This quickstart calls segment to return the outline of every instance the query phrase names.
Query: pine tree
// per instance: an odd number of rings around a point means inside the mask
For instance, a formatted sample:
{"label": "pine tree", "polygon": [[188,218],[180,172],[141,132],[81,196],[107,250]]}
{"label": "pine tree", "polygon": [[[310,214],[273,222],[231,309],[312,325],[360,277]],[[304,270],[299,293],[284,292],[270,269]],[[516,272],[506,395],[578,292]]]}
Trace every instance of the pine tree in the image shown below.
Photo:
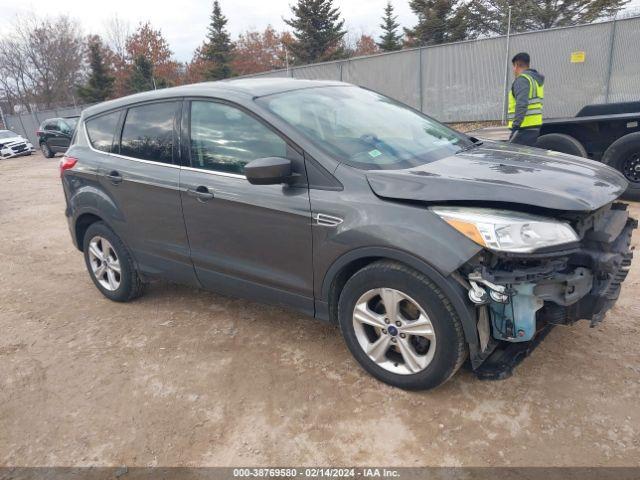
{"label": "pine tree", "polygon": [[505,34],[507,29],[508,7],[512,7],[511,29],[515,32],[569,26],[584,23],[590,23],[599,19],[613,16],[627,4],[629,0],[564,0],[560,2],[548,0],[529,0],[525,2],[514,0],[472,0],[469,4],[469,22],[473,30],[481,34]]}
{"label": "pine tree", "polygon": [[202,59],[209,64],[205,72],[205,79],[210,80],[218,80],[230,77],[233,74],[231,66],[233,46],[229,34],[226,29],[227,19],[222,13],[218,0],[214,0],[210,24],[208,28],[207,39],[202,50]]}
{"label": "pine tree", "polygon": [[294,58],[294,62],[298,64],[304,64],[336,59],[345,57],[346,53],[343,39],[347,31],[343,29],[345,20],[340,19],[340,10],[333,7],[333,0],[298,0],[291,8],[294,18],[285,19],[285,23],[292,27],[294,39],[290,46]]}
{"label": "pine tree", "polygon": [[134,93],[147,91],[155,89],[153,74],[153,66],[150,60],[143,55],[139,55],[135,57],[132,71],[127,83],[128,90]]}
{"label": "pine tree", "polygon": [[386,5],[384,12],[385,12],[380,25],[382,29],[383,33],[379,38],[379,42],[376,42],[379,48],[384,51],[392,51],[399,50],[403,47],[401,41],[402,35],[397,33],[396,31],[399,26],[397,22],[397,15],[394,15],[393,7],[390,1]]}
{"label": "pine tree", "polygon": [[99,36],[93,36],[88,39],[88,61],[90,69],[90,73],[86,83],[78,88],[78,95],[84,102],[91,103],[102,102],[111,96],[113,92],[114,78],[108,72],[109,69],[105,57],[105,49]]}
{"label": "pine tree", "polygon": [[470,32],[468,26],[468,10],[465,4],[459,0],[410,0],[409,5],[418,18],[418,24],[413,28],[405,30],[409,45],[414,46],[424,46],[458,41],[469,38]]}

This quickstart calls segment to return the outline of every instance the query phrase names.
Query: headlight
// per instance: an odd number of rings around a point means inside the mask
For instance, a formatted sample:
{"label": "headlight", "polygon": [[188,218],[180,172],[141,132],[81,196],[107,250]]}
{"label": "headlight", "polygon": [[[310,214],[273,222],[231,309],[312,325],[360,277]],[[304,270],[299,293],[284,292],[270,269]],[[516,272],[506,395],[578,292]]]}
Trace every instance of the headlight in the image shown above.
{"label": "headlight", "polygon": [[442,207],[433,207],[430,209],[457,230],[475,242],[489,249],[508,252],[518,252],[529,253],[541,248],[560,245],[578,241],[579,237],[573,229],[566,223],[545,217],[512,211],[486,208]]}

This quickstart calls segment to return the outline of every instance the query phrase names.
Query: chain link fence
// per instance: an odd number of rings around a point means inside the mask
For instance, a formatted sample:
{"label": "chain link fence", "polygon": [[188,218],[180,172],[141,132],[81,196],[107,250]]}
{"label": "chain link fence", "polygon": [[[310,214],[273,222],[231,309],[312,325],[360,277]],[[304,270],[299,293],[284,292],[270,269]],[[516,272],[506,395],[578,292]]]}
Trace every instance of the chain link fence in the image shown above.
{"label": "chain link fence", "polygon": [[586,25],[560,28],[511,35],[507,51],[507,37],[503,36],[400,51],[256,74],[250,77],[289,77],[307,79],[340,80],[373,89],[405,103],[444,122],[462,122],[499,120],[503,117],[505,68],[510,69],[510,60],[517,52],[525,51],[531,54],[533,67],[545,74],[545,118],[573,117],[584,105],[591,104],[640,100],[640,16]]}
{"label": "chain link fence", "polygon": [[11,115],[3,114],[4,120],[5,128],[13,131],[28,139],[38,149],[38,141],[36,132],[40,125],[43,121],[50,118],[75,116],[79,115],[83,108],[87,107],[88,105],[78,106],[51,109],[38,111],[34,111],[30,113]]}
{"label": "chain link fence", "polygon": [[[525,51],[531,54],[533,66],[545,74],[545,118],[573,117],[584,105],[591,104],[640,100],[640,16],[598,23],[510,35],[510,41],[504,36],[419,48],[304,66],[252,75],[246,77],[290,77],[302,79],[340,80],[373,89],[409,105],[445,122],[495,121],[502,119],[505,93],[505,68],[510,69],[510,64],[505,64],[516,52]],[[17,115],[3,115],[6,127],[28,138],[32,143],[37,144],[36,131],[41,122],[48,118],[78,115],[84,106],[73,106]]]}

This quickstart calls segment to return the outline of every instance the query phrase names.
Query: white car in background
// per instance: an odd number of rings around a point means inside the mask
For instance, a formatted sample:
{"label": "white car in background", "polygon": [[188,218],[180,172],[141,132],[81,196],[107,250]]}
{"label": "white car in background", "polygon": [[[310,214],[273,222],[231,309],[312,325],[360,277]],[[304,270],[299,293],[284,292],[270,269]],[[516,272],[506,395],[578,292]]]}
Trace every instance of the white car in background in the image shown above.
{"label": "white car in background", "polygon": [[3,159],[26,155],[31,155],[35,150],[32,144],[26,139],[13,131],[7,130],[0,130],[0,158]]}

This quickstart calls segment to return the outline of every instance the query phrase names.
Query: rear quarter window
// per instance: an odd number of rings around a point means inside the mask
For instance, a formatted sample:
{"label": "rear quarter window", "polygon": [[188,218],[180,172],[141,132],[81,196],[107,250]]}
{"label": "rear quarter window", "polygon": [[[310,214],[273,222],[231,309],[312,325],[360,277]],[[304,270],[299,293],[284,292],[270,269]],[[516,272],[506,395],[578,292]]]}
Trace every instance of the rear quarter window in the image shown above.
{"label": "rear quarter window", "polygon": [[92,118],[86,121],[87,133],[91,144],[94,149],[110,153],[113,142],[114,135],[119,118],[121,112],[117,111]]}

